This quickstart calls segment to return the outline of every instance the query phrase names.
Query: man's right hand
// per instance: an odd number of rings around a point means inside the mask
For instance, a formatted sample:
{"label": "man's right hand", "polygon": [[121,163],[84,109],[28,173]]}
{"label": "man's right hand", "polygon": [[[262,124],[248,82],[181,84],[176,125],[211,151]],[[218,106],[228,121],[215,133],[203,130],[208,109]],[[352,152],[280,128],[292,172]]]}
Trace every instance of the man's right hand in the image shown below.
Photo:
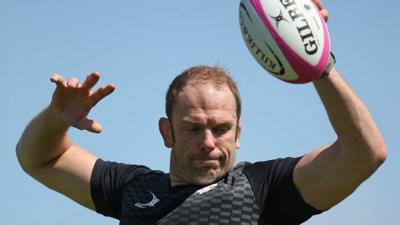
{"label": "man's right hand", "polygon": [[48,187],[65,195],[82,205],[91,209],[95,209],[90,190],[90,182],[91,176],[97,157],[92,154],[81,147],[73,143],[67,132],[69,126],[71,126],[97,133],[101,131],[101,126],[96,121],[88,119],[87,116],[91,109],[102,99],[114,91],[115,87],[110,84],[100,88],[95,91],[91,91],[98,81],[101,76],[97,73],[91,73],[81,85],[77,78],[70,78],[65,82],[62,76],[58,75],[53,75],[50,80],[58,86],[53,95],[51,104],[35,117],[26,127],[17,145],[16,151],[18,159],[22,167],[28,174]]}
{"label": "man's right hand", "polygon": [[91,89],[96,85],[101,75],[97,72],[93,72],[87,76],[86,80],[81,85],[76,77],[71,77],[65,82],[63,76],[56,74],[49,79],[58,86],[57,87],[53,95],[52,102],[50,106],[62,114],[65,121],[68,125],[79,129],[97,133],[101,132],[102,128],[100,124],[94,120],[88,119],[87,116],[92,108],[102,99],[110,94],[115,90],[115,86],[111,84],[101,87],[95,91]]}

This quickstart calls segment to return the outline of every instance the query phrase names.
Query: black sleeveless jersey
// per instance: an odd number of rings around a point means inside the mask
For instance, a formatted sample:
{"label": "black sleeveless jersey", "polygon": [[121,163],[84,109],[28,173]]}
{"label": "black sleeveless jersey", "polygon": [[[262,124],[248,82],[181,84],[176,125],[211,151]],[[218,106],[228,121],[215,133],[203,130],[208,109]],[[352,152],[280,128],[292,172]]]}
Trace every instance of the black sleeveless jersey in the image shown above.
{"label": "black sleeveless jersey", "polygon": [[303,201],[294,184],[292,175],[293,169],[299,158],[287,158],[260,162],[254,164],[243,162],[238,164],[222,179],[217,182],[207,186],[183,186],[171,187],[170,183],[169,174],[153,170],[143,166],[129,165],[119,163],[97,160],[93,172],[91,180],[91,189],[92,197],[96,207],[96,211],[106,216],[110,216],[120,220],[120,225],[150,225],[154,224],[165,225],[217,225],[222,224],[239,225],[283,225],[300,224],[315,214],[321,213]]}

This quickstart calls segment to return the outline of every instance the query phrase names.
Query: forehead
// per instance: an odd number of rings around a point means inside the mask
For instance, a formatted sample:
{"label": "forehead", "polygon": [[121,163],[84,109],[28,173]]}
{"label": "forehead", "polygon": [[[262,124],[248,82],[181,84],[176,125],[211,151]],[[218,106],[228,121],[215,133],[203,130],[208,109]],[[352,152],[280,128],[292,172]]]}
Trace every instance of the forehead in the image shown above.
{"label": "forehead", "polygon": [[219,121],[224,120],[229,120],[236,119],[236,105],[235,98],[230,89],[226,86],[217,87],[211,84],[203,84],[199,85],[188,85],[183,88],[181,92],[177,95],[174,113],[178,119],[201,120]]}

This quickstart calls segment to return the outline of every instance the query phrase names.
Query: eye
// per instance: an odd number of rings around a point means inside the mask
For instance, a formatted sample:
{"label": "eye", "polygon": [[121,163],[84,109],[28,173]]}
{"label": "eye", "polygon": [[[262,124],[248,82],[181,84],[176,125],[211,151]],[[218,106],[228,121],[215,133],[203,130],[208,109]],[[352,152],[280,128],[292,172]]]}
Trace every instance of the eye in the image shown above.
{"label": "eye", "polygon": [[231,126],[229,125],[224,125],[220,126],[213,128],[213,133],[218,136],[222,135],[226,133],[231,130]]}
{"label": "eye", "polygon": [[201,131],[201,127],[192,125],[192,126],[185,127],[185,131],[193,133],[197,133],[197,132]]}

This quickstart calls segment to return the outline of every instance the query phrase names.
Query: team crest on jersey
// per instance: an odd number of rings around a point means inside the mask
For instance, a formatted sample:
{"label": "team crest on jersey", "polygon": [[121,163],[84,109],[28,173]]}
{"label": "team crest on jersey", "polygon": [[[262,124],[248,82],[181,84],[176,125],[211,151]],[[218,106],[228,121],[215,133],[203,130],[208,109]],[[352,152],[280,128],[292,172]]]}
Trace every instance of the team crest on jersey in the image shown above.
{"label": "team crest on jersey", "polygon": [[141,208],[151,208],[155,206],[160,200],[153,192],[149,191],[152,196],[152,200],[150,200],[150,201],[146,203],[142,203],[138,202],[134,204],[136,207]]}

